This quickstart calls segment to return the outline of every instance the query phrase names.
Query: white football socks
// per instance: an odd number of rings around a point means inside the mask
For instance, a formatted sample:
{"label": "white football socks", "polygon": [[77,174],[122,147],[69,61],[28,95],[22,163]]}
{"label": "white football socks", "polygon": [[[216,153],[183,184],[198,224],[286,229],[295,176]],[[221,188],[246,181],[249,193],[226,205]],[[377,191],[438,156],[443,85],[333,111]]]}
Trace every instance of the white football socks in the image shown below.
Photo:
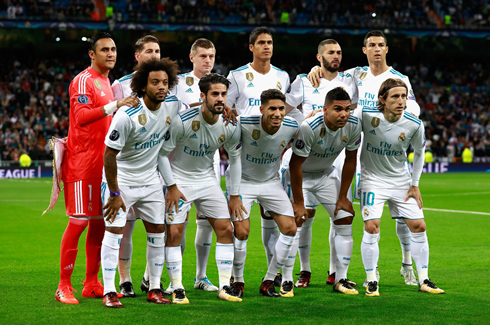
{"label": "white football socks", "polygon": [[362,258],[367,277],[367,281],[369,282],[373,281],[377,281],[376,274],[376,268],[379,257],[379,249],[378,242],[379,234],[369,234],[364,229],[364,233],[361,245],[361,250]]}
{"label": "white football socks", "polygon": [[299,271],[306,271],[311,272],[310,261],[310,256],[312,236],[312,224],[315,218],[309,218],[303,223],[302,227],[303,229],[299,238],[299,253],[301,266]]}
{"label": "white football socks", "polygon": [[182,281],[182,257],[181,250],[180,246],[175,247],[171,247],[165,246],[165,257],[167,269],[172,287],[175,291],[175,289],[183,288]]}
{"label": "white football socks", "polygon": [[114,234],[110,232],[105,231],[101,249],[101,262],[104,285],[104,295],[111,292],[117,292],[115,286],[115,278],[118,261],[119,253],[119,243],[123,236],[122,234]]}
{"label": "white football socks", "polygon": [[274,247],[278,237],[279,237],[279,233],[277,225],[273,219],[267,219],[261,218],[262,233],[262,239],[267,259],[267,265],[269,265],[273,255]]}
{"label": "white football socks", "polygon": [[132,282],[130,271],[131,271],[131,262],[133,249],[132,236],[135,226],[135,220],[127,220],[127,221],[124,227],[122,240],[121,240],[120,244],[119,259],[118,266],[120,277],[120,284],[127,282]]}
{"label": "white football socks", "polygon": [[206,277],[206,272],[208,260],[212,242],[213,229],[209,222],[205,218],[196,220],[197,227],[195,240],[196,258],[196,279],[199,280]]}
{"label": "white football socks", "polygon": [[149,290],[158,289],[160,288],[160,282],[164,264],[165,260],[164,237],[164,233],[147,233],[147,264],[149,271]]}
{"label": "white football socks", "polygon": [[219,290],[223,289],[224,286],[229,285],[233,266],[234,252],[234,244],[224,244],[216,242],[216,249],[215,256],[219,274]]}
{"label": "white football socks", "polygon": [[244,282],[244,268],[247,252],[247,243],[248,239],[242,241],[234,237],[234,253],[233,268],[234,282]]}
{"label": "white football socks", "polygon": [[423,283],[425,279],[428,279],[429,252],[429,246],[427,236],[425,231],[418,233],[411,233],[411,246],[412,256],[415,262],[418,274],[419,280],[419,284]]}
{"label": "white football socks", "polygon": [[293,276],[295,261],[298,249],[299,243],[299,239],[302,228],[298,227],[289,253],[288,258],[283,268],[283,282],[289,281],[293,281]]}
{"label": "white football socks", "polygon": [[341,279],[347,278],[347,273],[349,265],[351,260],[353,248],[352,228],[352,224],[348,225],[335,225],[334,223],[333,227],[335,231],[335,243],[337,258],[336,272],[335,281],[337,282]]}
{"label": "white football socks", "polygon": [[334,225],[332,219],[330,219],[329,241],[330,249],[330,259],[329,274],[337,273],[336,272],[337,254],[335,246],[335,234]]}
{"label": "white football socks", "polygon": [[411,248],[410,244],[411,238],[411,233],[408,227],[404,221],[400,220],[396,220],[396,232],[400,242],[402,253],[402,263],[407,265],[411,265],[412,263]]}
{"label": "white football socks", "polygon": [[272,260],[269,265],[267,273],[264,280],[273,280],[279,271],[286,263],[292,247],[294,240],[295,236],[290,236],[280,233],[279,238],[276,243],[274,252]]}

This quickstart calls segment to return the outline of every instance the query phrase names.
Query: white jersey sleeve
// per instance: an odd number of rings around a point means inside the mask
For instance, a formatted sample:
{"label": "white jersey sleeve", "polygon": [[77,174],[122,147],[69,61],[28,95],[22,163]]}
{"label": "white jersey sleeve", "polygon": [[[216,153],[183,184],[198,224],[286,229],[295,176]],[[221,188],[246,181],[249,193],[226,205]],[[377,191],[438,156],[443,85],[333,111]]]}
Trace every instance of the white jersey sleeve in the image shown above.
{"label": "white jersey sleeve", "polygon": [[303,74],[299,74],[291,85],[291,87],[290,92],[286,94],[286,102],[293,107],[297,107],[298,106],[304,102],[304,85],[302,79],[305,75]]}
{"label": "white jersey sleeve", "polygon": [[[292,146],[292,151],[297,155],[304,158],[309,156],[313,143],[315,139],[315,135],[309,123],[302,123],[299,128],[298,134],[296,136]],[[318,114],[322,120],[323,118],[323,114]]]}
{"label": "white jersey sleeve", "polygon": [[131,85],[132,78],[134,73],[131,73],[115,81],[111,87],[113,92],[114,98],[115,101],[131,96],[132,92]]}
{"label": "white jersey sleeve", "polygon": [[106,136],[105,143],[106,146],[112,149],[118,150],[119,151],[123,149],[126,143],[127,138],[131,132],[132,126],[131,120],[127,114],[116,114],[113,119],[108,132]]}
{"label": "white jersey sleeve", "polygon": [[244,67],[238,68],[240,69],[230,71],[227,78],[229,80],[230,84],[227,93],[227,105],[231,108],[236,105],[239,96],[240,90],[238,83],[236,79],[235,72],[236,72],[243,68]]}

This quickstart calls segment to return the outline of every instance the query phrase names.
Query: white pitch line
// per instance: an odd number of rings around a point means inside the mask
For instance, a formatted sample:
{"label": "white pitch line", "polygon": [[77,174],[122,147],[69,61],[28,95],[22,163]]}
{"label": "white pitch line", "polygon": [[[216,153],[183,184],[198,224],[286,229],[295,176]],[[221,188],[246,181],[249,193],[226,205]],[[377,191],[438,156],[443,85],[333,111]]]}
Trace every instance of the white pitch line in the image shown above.
{"label": "white pitch line", "polygon": [[[489,215],[490,217],[490,213],[482,212],[470,211],[456,210],[440,209],[428,208],[424,207],[423,210],[433,211],[438,212],[444,212],[455,213],[468,214],[487,215]],[[360,205],[360,202],[353,202],[353,204]],[[387,206],[387,204],[384,205]]]}
{"label": "white pitch line", "polygon": [[444,196],[464,196],[471,195],[486,194],[490,194],[490,191],[487,191],[483,192],[473,192],[457,193],[439,194],[426,194],[422,195],[423,197],[427,197]]}

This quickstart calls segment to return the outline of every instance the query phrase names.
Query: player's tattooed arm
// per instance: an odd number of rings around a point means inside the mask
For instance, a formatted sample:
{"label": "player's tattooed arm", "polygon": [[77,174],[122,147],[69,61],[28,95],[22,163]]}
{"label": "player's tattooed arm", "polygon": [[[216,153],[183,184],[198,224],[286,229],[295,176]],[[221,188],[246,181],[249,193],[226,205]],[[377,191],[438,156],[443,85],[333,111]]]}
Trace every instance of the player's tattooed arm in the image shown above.
{"label": "player's tattooed arm", "polygon": [[306,159],[306,157],[301,157],[293,153],[290,162],[289,166],[291,187],[294,199],[293,207],[295,216],[296,224],[299,226],[308,218],[308,214],[304,204],[304,200],[302,188],[303,175],[301,166]]}
{"label": "player's tattooed arm", "polygon": [[[117,166],[116,157],[120,150],[116,150],[109,147],[106,147],[104,154],[104,166],[107,183],[110,191],[114,192],[118,192],[119,190],[117,179]],[[126,208],[120,194],[116,196],[110,196],[108,200],[103,207],[105,220],[112,223],[116,217],[119,210],[121,208],[126,212]]]}
{"label": "player's tattooed arm", "polygon": [[343,210],[350,213],[354,216],[355,212],[352,206],[352,202],[347,198],[347,193],[355,173],[356,166],[357,160],[357,150],[350,151],[346,150],[345,152],[346,156],[343,167],[342,171],[341,184],[338,201],[337,200],[334,216],[337,216],[338,210]]}

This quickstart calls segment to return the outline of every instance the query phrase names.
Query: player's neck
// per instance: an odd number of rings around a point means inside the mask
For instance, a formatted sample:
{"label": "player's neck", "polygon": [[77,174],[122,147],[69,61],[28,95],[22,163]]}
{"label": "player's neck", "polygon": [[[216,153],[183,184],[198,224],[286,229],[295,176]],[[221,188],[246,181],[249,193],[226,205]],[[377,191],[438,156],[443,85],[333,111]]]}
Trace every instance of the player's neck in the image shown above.
{"label": "player's neck", "polygon": [[111,69],[102,68],[93,63],[91,64],[91,68],[101,75],[102,76],[106,78],[108,77],[110,70]]}
{"label": "player's neck", "polygon": [[202,78],[205,74],[206,73],[202,73],[195,69],[191,72],[199,79],[203,79]]}
{"label": "player's neck", "polygon": [[401,117],[402,115],[395,114],[385,109],[383,113],[384,116],[387,121],[391,123],[397,122]]}
{"label": "player's neck", "polygon": [[150,111],[156,111],[160,108],[161,104],[161,102],[156,103],[149,99],[148,96],[145,95],[143,98],[145,105]]}
{"label": "player's neck", "polygon": [[371,72],[374,76],[377,76],[385,72],[389,69],[389,67],[386,62],[381,63],[371,64],[369,65]]}
{"label": "player's neck", "polygon": [[272,135],[276,133],[279,130],[280,126],[278,127],[274,127],[270,125],[266,124],[263,118],[263,116],[261,120],[261,125],[264,131],[270,135]]}
{"label": "player's neck", "polygon": [[202,114],[203,118],[208,124],[213,125],[218,121],[220,114],[215,114],[210,111],[204,106],[206,106],[205,103],[202,107]]}
{"label": "player's neck", "polygon": [[257,60],[253,59],[255,60],[251,63],[251,67],[257,72],[261,74],[266,74],[270,71],[271,67],[270,60],[263,61]]}
{"label": "player's neck", "polygon": [[322,77],[327,80],[330,81],[331,81],[337,77],[339,71],[331,72],[324,68],[322,68]]}

